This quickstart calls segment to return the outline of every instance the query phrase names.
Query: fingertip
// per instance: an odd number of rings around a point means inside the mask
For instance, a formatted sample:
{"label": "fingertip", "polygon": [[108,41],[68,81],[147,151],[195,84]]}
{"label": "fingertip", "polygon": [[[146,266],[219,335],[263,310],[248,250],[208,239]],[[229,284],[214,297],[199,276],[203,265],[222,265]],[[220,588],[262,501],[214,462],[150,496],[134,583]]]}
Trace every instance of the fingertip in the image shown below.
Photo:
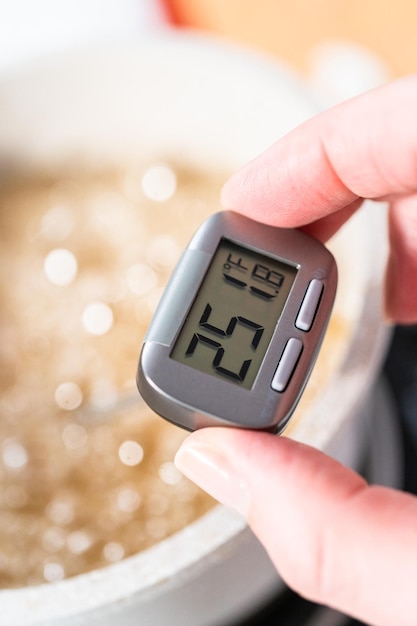
{"label": "fingertip", "polygon": [[223,208],[227,210],[233,210],[236,206],[236,196],[238,196],[237,189],[239,188],[238,177],[234,175],[230,178],[229,178],[223,186],[220,193],[220,201]]}
{"label": "fingertip", "polygon": [[188,478],[224,505],[231,507],[241,514],[246,518],[249,510],[250,492],[249,487],[244,475],[237,471],[233,462],[234,448],[224,444],[231,429],[210,428],[197,431],[188,436],[177,452],[174,461],[177,468]]}
{"label": "fingertip", "polygon": [[417,293],[414,287],[417,268],[417,197],[414,193],[397,199],[391,203],[389,214],[389,225],[390,251],[385,276],[384,310],[386,318],[399,324],[408,325],[417,323]]}

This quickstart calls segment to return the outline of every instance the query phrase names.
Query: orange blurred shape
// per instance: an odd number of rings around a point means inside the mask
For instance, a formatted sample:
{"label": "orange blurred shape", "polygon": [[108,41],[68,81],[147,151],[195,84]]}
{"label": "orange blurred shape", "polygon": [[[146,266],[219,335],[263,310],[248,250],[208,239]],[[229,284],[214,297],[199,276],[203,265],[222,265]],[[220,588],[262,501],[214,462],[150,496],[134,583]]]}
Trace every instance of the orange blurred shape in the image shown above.
{"label": "orange blurred shape", "polygon": [[174,20],[177,24],[205,29],[274,54],[291,63],[301,70],[309,70],[309,52],[319,43],[325,40],[346,40],[366,46],[384,59],[394,76],[417,71],[417,2],[411,0],[309,0],[166,0]]}

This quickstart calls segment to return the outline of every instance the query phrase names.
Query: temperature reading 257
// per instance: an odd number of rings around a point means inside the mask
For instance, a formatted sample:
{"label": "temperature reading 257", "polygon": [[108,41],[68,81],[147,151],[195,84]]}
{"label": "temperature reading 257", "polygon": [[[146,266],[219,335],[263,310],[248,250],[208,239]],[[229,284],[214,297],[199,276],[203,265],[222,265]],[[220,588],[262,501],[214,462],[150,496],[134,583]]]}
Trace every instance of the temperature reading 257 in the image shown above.
{"label": "temperature reading 257", "polygon": [[[145,400],[162,416],[188,429],[215,424],[224,424],[280,431],[287,422],[297,403],[315,360],[330,314],[336,290],[337,272],[333,257],[322,244],[297,231],[279,229],[260,224],[231,212],[214,215],[200,228],[185,252],[170,282],[145,339],[138,368],[138,386]],[[322,278],[316,279],[318,270]]]}
{"label": "temperature reading 257", "polygon": [[246,388],[251,388],[271,339],[276,323],[280,316],[297,272],[296,267],[265,256],[223,238],[217,249],[212,262],[172,352],[171,358],[209,374],[219,375]]}

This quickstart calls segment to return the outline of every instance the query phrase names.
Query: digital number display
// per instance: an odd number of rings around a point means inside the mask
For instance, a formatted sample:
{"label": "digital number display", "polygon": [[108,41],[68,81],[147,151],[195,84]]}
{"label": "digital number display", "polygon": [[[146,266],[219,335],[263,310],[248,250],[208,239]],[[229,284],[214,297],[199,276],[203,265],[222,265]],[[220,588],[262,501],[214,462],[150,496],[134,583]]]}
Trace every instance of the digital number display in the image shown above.
{"label": "digital number display", "polygon": [[174,360],[211,375],[219,377],[248,389],[252,387],[297,274],[297,267],[236,244],[226,239],[222,239],[217,249],[204,279],[181,330],[170,356]]}

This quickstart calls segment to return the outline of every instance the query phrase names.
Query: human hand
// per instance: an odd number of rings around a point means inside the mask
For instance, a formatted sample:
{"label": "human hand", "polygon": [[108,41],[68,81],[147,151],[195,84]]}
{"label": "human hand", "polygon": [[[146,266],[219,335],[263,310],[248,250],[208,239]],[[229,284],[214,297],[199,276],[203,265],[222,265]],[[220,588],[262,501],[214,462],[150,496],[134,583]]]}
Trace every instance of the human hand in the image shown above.
{"label": "human hand", "polygon": [[227,182],[223,190],[222,198],[225,208],[237,210],[259,221],[283,227],[300,227],[321,240],[326,240],[359,208],[364,198],[388,201],[391,252],[387,269],[385,306],[388,318],[400,323],[417,322],[417,290],[415,284],[417,263],[417,74],[373,91],[326,111],[294,130],[241,170]]}
{"label": "human hand", "polygon": [[[237,429],[211,428],[197,431],[187,438],[176,456],[177,466],[189,477],[219,500],[244,514],[285,581],[302,595],[314,601],[331,606],[375,626],[411,626],[417,622],[417,498],[380,486],[369,486],[359,475],[318,451],[283,437]],[[366,198],[386,200],[389,204],[390,254],[386,276],[386,312],[391,319],[403,323],[417,322],[417,292],[415,285],[417,264],[417,76],[412,76],[366,94],[323,113],[290,133],[235,175],[223,189],[223,202],[226,208],[238,210],[253,218],[282,227],[301,227],[324,241],[342,225]]]}

